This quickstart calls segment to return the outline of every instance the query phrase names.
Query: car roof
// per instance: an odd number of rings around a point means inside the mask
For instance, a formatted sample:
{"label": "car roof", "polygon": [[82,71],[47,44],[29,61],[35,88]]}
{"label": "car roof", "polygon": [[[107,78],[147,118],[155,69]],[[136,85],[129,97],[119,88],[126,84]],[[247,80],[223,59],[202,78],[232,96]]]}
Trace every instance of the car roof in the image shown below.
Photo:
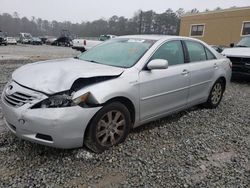
{"label": "car roof", "polygon": [[180,36],[166,35],[157,35],[151,34],[153,35],[128,35],[118,37],[120,38],[132,38],[153,40],[163,40],[165,39],[166,40],[179,38],[177,39],[191,39],[196,40],[193,38]]}

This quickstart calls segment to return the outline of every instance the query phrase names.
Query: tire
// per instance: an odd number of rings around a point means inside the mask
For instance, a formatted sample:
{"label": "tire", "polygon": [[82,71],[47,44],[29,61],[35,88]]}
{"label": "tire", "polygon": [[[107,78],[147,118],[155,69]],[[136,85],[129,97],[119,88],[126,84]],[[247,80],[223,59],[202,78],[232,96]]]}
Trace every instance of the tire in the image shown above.
{"label": "tire", "polygon": [[223,95],[225,88],[225,83],[220,79],[216,81],[211,90],[207,101],[204,106],[207,108],[208,108],[212,109],[217,107],[220,103],[223,96]]}
{"label": "tire", "polygon": [[117,145],[125,140],[130,130],[131,124],[131,119],[130,114],[128,110],[122,103],[118,102],[113,102],[106,105],[100,110],[97,113],[92,119],[86,130],[84,141],[85,146],[86,146],[91,150],[97,153],[100,153],[116,145]]}

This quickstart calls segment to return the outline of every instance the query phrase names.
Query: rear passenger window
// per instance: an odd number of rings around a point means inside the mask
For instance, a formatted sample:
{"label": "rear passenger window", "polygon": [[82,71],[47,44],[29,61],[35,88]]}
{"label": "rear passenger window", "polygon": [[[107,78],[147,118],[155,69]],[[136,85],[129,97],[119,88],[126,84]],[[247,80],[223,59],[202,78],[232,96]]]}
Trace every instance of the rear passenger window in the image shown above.
{"label": "rear passenger window", "polygon": [[158,59],[164,59],[168,61],[169,66],[173,65],[182,64],[184,63],[184,56],[181,42],[179,41],[169,41],[171,42],[167,42],[160,47],[151,58],[151,60]]}
{"label": "rear passenger window", "polygon": [[207,60],[211,60],[216,59],[214,55],[213,56],[212,52],[210,52],[206,47],[205,49],[207,57]]}
{"label": "rear passenger window", "polygon": [[189,55],[190,59],[190,62],[193,62],[204,61],[208,58],[206,58],[206,53],[203,45],[197,42],[189,41],[185,41]]}

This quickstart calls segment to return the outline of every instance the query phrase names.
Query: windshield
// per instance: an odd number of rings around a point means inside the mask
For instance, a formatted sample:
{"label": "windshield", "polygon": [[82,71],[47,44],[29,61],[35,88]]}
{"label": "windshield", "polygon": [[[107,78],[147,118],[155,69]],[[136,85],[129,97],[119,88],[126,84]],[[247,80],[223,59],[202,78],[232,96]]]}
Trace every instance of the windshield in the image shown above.
{"label": "windshield", "polygon": [[250,36],[246,37],[245,37],[240,40],[236,46],[239,47],[250,47]]}
{"label": "windshield", "polygon": [[155,41],[151,40],[139,39],[130,39],[121,38],[117,39],[114,39],[110,40],[87,51],[78,56],[79,59],[96,63],[113,66],[126,68],[131,67],[135,64],[154,43]]}
{"label": "windshield", "polygon": [[31,34],[27,33],[25,33],[24,36],[26,38],[32,38]]}

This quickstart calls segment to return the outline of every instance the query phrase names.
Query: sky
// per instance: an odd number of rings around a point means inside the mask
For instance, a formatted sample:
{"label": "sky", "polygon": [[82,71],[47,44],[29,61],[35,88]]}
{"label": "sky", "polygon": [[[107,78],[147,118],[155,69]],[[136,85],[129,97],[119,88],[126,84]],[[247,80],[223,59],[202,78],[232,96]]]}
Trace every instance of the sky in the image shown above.
{"label": "sky", "polygon": [[79,23],[83,21],[91,21],[102,18],[107,19],[114,15],[120,16],[124,16],[127,18],[133,17],[134,13],[140,9],[144,11],[152,10],[158,13],[162,13],[169,8],[173,9],[175,11],[180,8],[184,8],[186,10],[190,10],[196,8],[203,12],[207,8],[211,10],[217,8],[215,7],[228,8],[234,6],[240,7],[245,6],[250,6],[250,0],[0,0],[0,14],[4,13],[8,13],[13,14],[14,12],[18,12],[21,18],[25,16],[30,19],[34,16],[38,18],[46,19],[50,21],[54,20],[59,21],[70,21],[75,23],[77,22]]}

